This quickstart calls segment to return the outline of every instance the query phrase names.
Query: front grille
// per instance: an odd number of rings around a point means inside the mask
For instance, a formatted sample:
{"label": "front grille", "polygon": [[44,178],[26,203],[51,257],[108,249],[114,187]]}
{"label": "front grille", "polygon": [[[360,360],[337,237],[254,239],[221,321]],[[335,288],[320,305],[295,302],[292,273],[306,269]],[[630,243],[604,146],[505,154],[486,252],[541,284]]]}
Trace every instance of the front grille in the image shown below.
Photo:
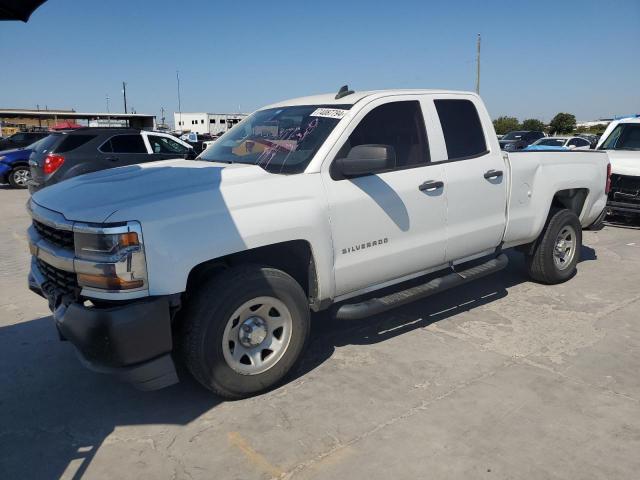
{"label": "front grille", "polygon": [[75,273],[61,270],[50,265],[39,259],[37,259],[37,264],[38,268],[45,278],[49,282],[59,291],[64,294],[70,294],[75,293],[78,288],[77,278]]}
{"label": "front grille", "polygon": [[620,175],[616,174],[611,174],[611,189],[609,195],[609,200],[626,203],[636,204],[640,205],[640,178],[633,176]]}
{"label": "front grille", "polygon": [[56,246],[73,250],[74,248],[74,239],[72,231],[58,229],[37,221],[38,220],[33,220],[33,225],[37,232],[45,239]]}

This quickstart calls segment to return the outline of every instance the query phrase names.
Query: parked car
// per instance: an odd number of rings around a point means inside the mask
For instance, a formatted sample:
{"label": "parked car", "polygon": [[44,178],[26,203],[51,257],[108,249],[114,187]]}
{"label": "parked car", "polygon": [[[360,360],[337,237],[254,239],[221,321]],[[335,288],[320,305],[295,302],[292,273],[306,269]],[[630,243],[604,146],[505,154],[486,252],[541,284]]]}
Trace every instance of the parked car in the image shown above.
{"label": "parked car", "polygon": [[30,156],[37,143],[43,141],[42,139],[29,146],[15,149],[7,150],[0,152],[0,183],[8,184],[14,188],[27,188],[27,184],[30,177],[30,171],[28,162]]}
{"label": "parked car", "polygon": [[31,178],[28,182],[28,189],[33,193],[45,187],[82,174],[117,167],[178,157],[187,158],[196,158],[191,145],[168,134],[127,128],[106,128],[87,127],[51,134],[41,142],[37,143],[29,159]]}
{"label": "parked car", "polygon": [[506,134],[499,140],[500,148],[506,151],[515,151],[523,149],[537,140],[546,136],[542,131],[513,131]]}
{"label": "parked car", "polygon": [[546,150],[571,150],[576,149],[583,150],[587,150],[591,148],[591,144],[587,139],[575,136],[558,136],[554,137],[545,137],[538,140],[523,149],[528,151],[535,150],[541,151]]}
{"label": "parked car", "polygon": [[580,133],[576,133],[575,136],[587,139],[590,143],[592,149],[595,149],[598,142],[600,138],[600,136],[596,134]]}
{"label": "parked car", "polygon": [[28,286],[47,299],[61,336],[75,346],[90,368],[115,374],[146,390],[160,388],[178,381],[173,359],[182,358],[191,374],[205,387],[228,399],[249,396],[270,388],[282,381],[300,357],[310,332],[310,311],[332,309],[341,321],[361,319],[501,270],[509,262],[504,250],[517,246],[525,255],[528,274],[536,281],[556,285],[573,277],[581,250],[582,229],[596,221],[605,208],[608,158],[604,151],[501,153],[491,120],[479,96],[473,93],[424,90],[353,92],[344,87],[339,93],[285,101],[258,110],[214,143],[194,161],[179,159],[136,165],[77,177],[37,192],[28,204],[34,222],[27,233],[33,254]]}
{"label": "parked car", "polygon": [[607,152],[611,163],[611,188],[608,196],[607,209],[610,214],[626,217],[630,221],[637,222],[640,218],[640,118],[628,118],[611,122],[602,137],[601,143],[598,148]]}
{"label": "parked car", "polygon": [[49,135],[49,132],[18,132],[6,138],[0,138],[0,151],[25,147],[32,144],[37,141]]}

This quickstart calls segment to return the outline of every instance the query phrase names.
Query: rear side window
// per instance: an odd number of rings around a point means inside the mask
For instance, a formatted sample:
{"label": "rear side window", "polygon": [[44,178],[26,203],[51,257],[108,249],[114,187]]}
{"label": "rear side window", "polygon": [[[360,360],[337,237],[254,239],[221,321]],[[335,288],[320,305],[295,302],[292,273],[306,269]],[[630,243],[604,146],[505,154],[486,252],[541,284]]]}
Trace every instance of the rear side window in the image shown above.
{"label": "rear side window", "polygon": [[449,160],[459,160],[480,155],[487,152],[487,148],[481,123],[476,108],[470,100],[446,99],[434,100],[434,101],[443,132]]}
{"label": "rear side window", "polygon": [[117,135],[111,138],[100,147],[100,150],[107,153],[148,153],[141,135],[133,134],[128,135]]}
{"label": "rear side window", "polygon": [[430,162],[430,158],[424,123],[419,101],[401,101],[380,105],[366,115],[351,134],[345,144],[338,153],[337,158],[345,157],[351,148],[359,145],[372,144],[390,145],[394,148],[396,155],[397,168],[423,165]]}
{"label": "rear side window", "polygon": [[96,135],[67,135],[66,137],[55,150],[56,153],[63,153],[71,151],[85,144],[96,137]]}

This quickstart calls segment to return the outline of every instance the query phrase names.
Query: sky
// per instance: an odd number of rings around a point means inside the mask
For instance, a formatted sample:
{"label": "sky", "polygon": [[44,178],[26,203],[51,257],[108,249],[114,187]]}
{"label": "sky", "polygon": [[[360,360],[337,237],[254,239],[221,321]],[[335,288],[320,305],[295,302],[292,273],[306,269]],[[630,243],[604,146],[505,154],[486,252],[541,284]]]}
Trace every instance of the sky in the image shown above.
{"label": "sky", "polygon": [[140,113],[159,114],[164,106],[169,123],[178,109],[176,71],[180,72],[182,112],[251,112],[261,106],[288,98],[336,91],[344,83],[356,90],[395,88],[431,88],[467,90],[475,89],[476,35],[482,35],[480,92],[493,119],[502,115],[549,120],[559,111],[574,113],[579,121],[640,112],[640,0],[434,1],[330,1],[211,1],[119,0],[99,1],[49,0],[34,13],[29,22],[0,22],[0,108],[75,108],[79,111],[105,111],[107,94],[112,112],[123,110],[121,81],[126,81],[128,106]]}

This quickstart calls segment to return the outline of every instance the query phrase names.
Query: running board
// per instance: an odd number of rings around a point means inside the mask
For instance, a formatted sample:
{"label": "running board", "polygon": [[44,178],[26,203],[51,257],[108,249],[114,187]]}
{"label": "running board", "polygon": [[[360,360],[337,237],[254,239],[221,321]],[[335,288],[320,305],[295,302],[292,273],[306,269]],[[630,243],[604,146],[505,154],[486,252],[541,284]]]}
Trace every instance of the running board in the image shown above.
{"label": "running board", "polygon": [[508,263],[508,257],[503,253],[483,263],[458,272],[453,272],[420,285],[416,286],[378,298],[371,299],[358,303],[341,305],[336,314],[336,318],[342,320],[355,320],[365,318],[408,303],[430,296],[434,294],[466,283],[504,269]]}

